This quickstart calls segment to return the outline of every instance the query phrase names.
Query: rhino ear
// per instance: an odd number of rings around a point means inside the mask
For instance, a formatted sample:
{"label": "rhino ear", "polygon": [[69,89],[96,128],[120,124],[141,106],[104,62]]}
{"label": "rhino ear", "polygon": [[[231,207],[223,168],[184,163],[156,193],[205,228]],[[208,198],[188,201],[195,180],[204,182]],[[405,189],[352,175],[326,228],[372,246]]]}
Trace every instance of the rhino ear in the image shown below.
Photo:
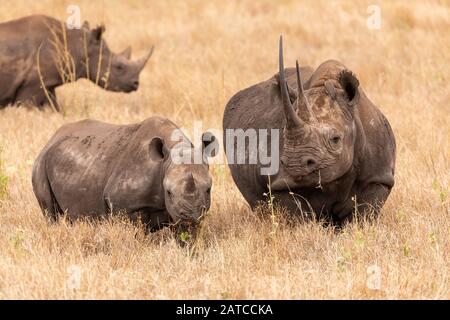
{"label": "rhino ear", "polygon": [[166,147],[163,139],[159,137],[154,137],[151,141],[149,147],[150,155],[152,159],[157,161],[165,159],[169,154],[169,152]]}
{"label": "rhino ear", "polygon": [[92,37],[94,40],[99,42],[101,40],[102,36],[102,35],[105,31],[105,27],[102,23],[102,25],[97,27],[91,31]]}
{"label": "rhino ear", "polygon": [[82,29],[89,30],[90,29],[90,25],[89,25],[88,21],[84,21],[83,26],[82,24]]}
{"label": "rhino ear", "polygon": [[344,70],[340,73],[339,78],[339,82],[341,86],[344,90],[346,97],[350,105],[356,105],[359,99],[359,81],[356,77],[351,71],[347,70]]}
{"label": "rhino ear", "polygon": [[202,153],[204,158],[213,157],[215,157],[219,152],[219,145],[218,141],[214,135],[210,132],[206,132],[202,134]]}

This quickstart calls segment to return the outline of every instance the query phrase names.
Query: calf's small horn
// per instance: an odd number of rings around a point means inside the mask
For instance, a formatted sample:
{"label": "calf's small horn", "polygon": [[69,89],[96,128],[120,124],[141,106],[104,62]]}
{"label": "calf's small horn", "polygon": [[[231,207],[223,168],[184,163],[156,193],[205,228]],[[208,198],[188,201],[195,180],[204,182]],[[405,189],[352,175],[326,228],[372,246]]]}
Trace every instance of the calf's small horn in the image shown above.
{"label": "calf's small horn", "polygon": [[188,193],[193,193],[195,190],[195,181],[191,172],[188,177],[188,179],[185,187],[185,191]]}
{"label": "calf's small horn", "polygon": [[129,47],[128,47],[120,53],[117,55],[120,55],[128,59],[130,59],[132,54],[132,49],[130,45]]}

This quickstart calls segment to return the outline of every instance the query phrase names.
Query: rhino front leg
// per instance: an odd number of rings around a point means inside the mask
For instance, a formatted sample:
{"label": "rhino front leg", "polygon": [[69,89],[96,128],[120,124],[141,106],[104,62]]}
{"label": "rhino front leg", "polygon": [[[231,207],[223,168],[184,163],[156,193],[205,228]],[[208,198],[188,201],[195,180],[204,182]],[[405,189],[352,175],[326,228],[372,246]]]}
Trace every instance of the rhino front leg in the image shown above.
{"label": "rhino front leg", "polygon": [[372,214],[378,215],[384,203],[388,197],[390,193],[391,188],[383,184],[377,183],[371,183],[356,197],[357,207],[357,211],[363,215]]}
{"label": "rhino front leg", "polygon": [[142,223],[145,227],[147,233],[153,232],[159,230],[165,226],[168,226],[170,222],[169,214],[165,209],[161,210],[152,210],[144,209],[128,214],[130,221],[134,223]]}
{"label": "rhino front leg", "polygon": [[377,183],[371,183],[359,192],[353,194],[353,196],[344,201],[339,203],[333,207],[333,213],[332,217],[334,222],[338,224],[352,221],[354,217],[354,213],[357,212],[361,216],[366,216],[370,217],[378,215],[384,203],[389,195],[391,188],[383,184]]}

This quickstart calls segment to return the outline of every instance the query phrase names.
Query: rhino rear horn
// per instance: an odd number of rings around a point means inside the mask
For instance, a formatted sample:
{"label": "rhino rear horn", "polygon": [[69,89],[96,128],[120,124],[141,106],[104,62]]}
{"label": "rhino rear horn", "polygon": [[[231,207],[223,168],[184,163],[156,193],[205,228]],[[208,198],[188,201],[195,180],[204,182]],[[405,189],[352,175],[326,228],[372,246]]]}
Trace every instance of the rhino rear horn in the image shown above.
{"label": "rhino rear horn", "polygon": [[300,69],[299,64],[297,59],[296,64],[296,69],[297,85],[298,89],[297,108],[298,113],[299,111],[300,117],[303,117],[303,120],[308,121],[315,122],[316,120],[312,111],[309,105],[306,97],[304,93],[303,85],[301,80]]}
{"label": "rhino rear horn", "polygon": [[279,83],[282,102],[285,115],[286,119],[286,128],[292,128],[301,125],[301,120],[296,113],[292,104],[290,100],[285,74],[283,56],[283,41],[282,36],[280,36],[279,45]]}
{"label": "rhino rear horn", "polygon": [[127,59],[131,59],[132,51],[132,49],[130,45],[129,47],[128,47],[120,53],[118,55],[122,56]]}

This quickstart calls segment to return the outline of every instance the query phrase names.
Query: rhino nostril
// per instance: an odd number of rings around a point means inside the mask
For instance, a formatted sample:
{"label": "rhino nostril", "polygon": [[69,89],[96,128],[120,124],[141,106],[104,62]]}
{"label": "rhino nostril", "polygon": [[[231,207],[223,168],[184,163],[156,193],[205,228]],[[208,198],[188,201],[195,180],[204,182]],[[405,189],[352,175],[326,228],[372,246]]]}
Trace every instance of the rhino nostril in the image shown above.
{"label": "rhino nostril", "polygon": [[311,168],[315,166],[316,165],[316,161],[314,159],[310,158],[309,157],[306,161],[306,167]]}
{"label": "rhino nostril", "polygon": [[139,81],[134,81],[133,84],[134,87],[137,88],[138,88],[139,84]]}

